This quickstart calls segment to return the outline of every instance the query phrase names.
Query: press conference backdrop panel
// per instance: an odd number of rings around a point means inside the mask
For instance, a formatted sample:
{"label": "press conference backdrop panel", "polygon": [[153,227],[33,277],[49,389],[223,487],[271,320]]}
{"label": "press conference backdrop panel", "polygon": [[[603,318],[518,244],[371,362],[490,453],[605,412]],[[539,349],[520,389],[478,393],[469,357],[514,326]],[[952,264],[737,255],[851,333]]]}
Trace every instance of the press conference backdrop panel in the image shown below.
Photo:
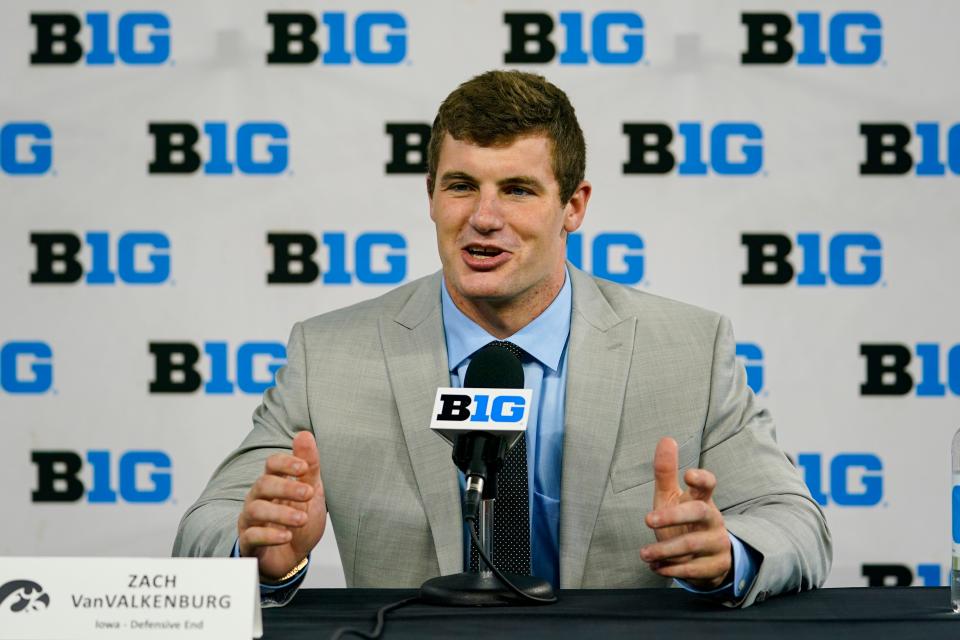
{"label": "press conference backdrop panel", "polygon": [[[960,5],[950,2],[447,2],[43,2],[0,3],[0,256],[0,413],[3,423],[0,463],[4,518],[0,555],[166,555],[181,514],[197,496],[218,461],[246,434],[258,399],[284,361],[288,329],[298,320],[377,295],[439,268],[424,182],[426,140],[437,105],[459,82],[490,68],[521,69],[543,74],[569,93],[585,130],[593,195],[584,227],[570,239],[569,258],[596,275],[722,312],[732,317],[749,383],[777,420],[779,437],[828,515],[836,540],[832,586],[879,584],[946,585],[950,539],[949,442],[959,422],[960,368],[957,283],[960,185],[960,86],[956,81]],[[333,534],[315,551],[308,586],[343,585]]]}

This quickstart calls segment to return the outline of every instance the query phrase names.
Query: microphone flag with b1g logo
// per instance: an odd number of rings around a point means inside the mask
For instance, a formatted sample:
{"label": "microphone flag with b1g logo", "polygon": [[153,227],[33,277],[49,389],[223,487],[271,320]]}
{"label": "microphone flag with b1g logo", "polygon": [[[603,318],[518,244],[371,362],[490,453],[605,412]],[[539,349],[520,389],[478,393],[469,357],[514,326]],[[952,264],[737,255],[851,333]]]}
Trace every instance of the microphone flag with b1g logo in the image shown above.
{"label": "microphone flag with b1g logo", "polygon": [[458,434],[473,431],[485,431],[497,434],[507,439],[509,448],[526,431],[532,399],[532,389],[464,388],[438,388],[430,427],[452,444]]}

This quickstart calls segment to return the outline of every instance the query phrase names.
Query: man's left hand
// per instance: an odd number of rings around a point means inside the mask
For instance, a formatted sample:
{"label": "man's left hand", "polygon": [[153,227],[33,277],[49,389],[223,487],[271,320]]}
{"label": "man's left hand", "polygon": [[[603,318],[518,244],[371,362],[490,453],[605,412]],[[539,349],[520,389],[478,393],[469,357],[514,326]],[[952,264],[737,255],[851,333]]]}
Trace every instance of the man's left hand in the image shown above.
{"label": "man's left hand", "polygon": [[688,469],[683,476],[688,489],[682,492],[678,480],[678,445],[674,439],[665,437],[657,443],[654,462],[655,482],[653,510],[646,515],[645,522],[655,533],[658,542],[641,548],[640,555],[653,571],[662,576],[680,579],[701,590],[713,590],[724,584],[733,566],[731,545],[722,515],[712,500],[712,494],[716,486],[716,476],[706,469]]}

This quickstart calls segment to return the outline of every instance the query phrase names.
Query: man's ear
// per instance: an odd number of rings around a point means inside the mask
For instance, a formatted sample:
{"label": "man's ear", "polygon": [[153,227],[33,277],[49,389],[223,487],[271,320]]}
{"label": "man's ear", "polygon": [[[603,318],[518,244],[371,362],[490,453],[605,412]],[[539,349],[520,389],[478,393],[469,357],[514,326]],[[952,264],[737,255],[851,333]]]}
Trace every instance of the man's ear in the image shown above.
{"label": "man's ear", "polygon": [[592,191],[592,185],[584,179],[577,187],[564,208],[564,215],[563,228],[568,233],[573,233],[580,227],[583,221]]}
{"label": "man's ear", "polygon": [[433,201],[432,197],[433,187],[433,181],[428,174],[426,177],[426,187],[428,196],[429,212],[430,217],[435,223],[435,219],[433,209]]}

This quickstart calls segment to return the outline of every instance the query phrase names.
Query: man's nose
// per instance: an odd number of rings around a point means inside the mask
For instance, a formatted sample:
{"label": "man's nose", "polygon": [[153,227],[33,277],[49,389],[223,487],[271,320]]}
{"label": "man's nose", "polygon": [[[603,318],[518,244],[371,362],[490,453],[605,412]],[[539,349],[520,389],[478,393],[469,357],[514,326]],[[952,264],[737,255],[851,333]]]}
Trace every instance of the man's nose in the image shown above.
{"label": "man's nose", "polygon": [[501,204],[495,192],[489,193],[481,193],[478,199],[476,207],[471,215],[469,222],[478,232],[487,233],[498,230],[503,227],[503,213],[501,209]]}

